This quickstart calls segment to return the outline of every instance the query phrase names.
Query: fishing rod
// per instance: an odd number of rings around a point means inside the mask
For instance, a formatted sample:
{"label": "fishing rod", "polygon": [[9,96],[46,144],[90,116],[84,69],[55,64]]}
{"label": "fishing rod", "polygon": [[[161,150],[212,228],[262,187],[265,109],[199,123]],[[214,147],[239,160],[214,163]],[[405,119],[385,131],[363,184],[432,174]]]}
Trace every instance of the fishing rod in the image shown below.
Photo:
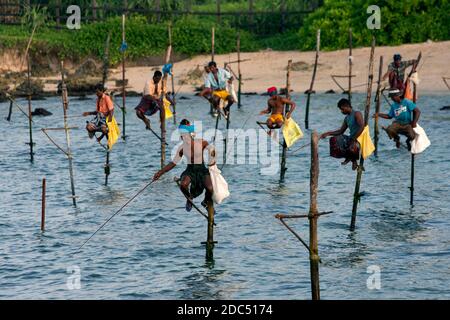
{"label": "fishing rod", "polygon": [[138,192],[131,198],[118,210],[103,223],[87,240],[79,247],[78,251],[80,251],[88,241],[94,237],[108,222],[118,214],[130,203],[144,191],[156,181],[157,180],[152,180],[151,182],[147,184]]}

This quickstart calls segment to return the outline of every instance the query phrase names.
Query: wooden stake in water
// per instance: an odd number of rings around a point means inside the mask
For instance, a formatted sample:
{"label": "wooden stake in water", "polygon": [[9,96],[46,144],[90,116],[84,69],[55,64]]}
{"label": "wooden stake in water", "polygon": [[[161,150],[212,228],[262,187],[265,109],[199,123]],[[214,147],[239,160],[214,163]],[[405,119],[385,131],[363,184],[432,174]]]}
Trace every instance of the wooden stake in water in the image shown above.
{"label": "wooden stake in water", "polygon": [[46,199],[46,180],[47,179],[43,178],[42,183],[42,192],[41,211],[41,231],[43,232],[45,229],[45,217]]}
{"label": "wooden stake in water", "polygon": [[241,108],[242,104],[241,97],[242,81],[242,77],[240,63],[241,63],[240,46],[240,31],[238,31],[237,40],[237,45],[238,71],[238,108]]}
{"label": "wooden stake in water", "polygon": [[348,99],[350,102],[351,105],[352,91],[352,61],[353,58],[352,53],[352,30],[350,27],[349,32],[349,77],[348,82],[349,80],[348,89]]}
{"label": "wooden stake in water", "polygon": [[[415,154],[411,153],[411,186],[409,187],[410,191],[410,205],[413,206],[414,204],[414,179],[415,159]],[[421,59],[422,53],[420,52],[417,59],[416,58],[416,63],[414,64],[412,69],[407,79],[408,82],[410,78],[413,73],[416,72],[417,67]],[[415,83],[413,85],[413,102],[416,103],[417,101],[417,87]]]}
{"label": "wooden stake in water", "polygon": [[[383,56],[380,56],[379,69],[377,86],[376,95],[376,108],[375,112],[377,115],[380,111],[381,103],[381,84],[382,72],[383,60]],[[379,128],[378,121],[378,117],[374,117],[374,144],[375,148],[374,155],[377,156],[378,154]]]}
{"label": "wooden stake in water", "polygon": [[310,269],[312,300],[320,300],[319,268],[320,259],[318,253],[317,218],[318,220],[319,214],[317,204],[319,169],[318,144],[318,135],[315,130],[311,136],[311,157],[310,180],[310,208],[308,216],[309,222],[310,239],[309,243],[310,251]]}
{"label": "wooden stake in water", "polygon": [[108,179],[111,171],[110,170],[110,163],[109,165],[110,159],[110,152],[109,147],[106,152],[106,161],[104,169],[105,173],[105,186],[109,185],[108,184]]}
{"label": "wooden stake in water", "polygon": [[[284,182],[285,178],[285,173],[287,170],[286,166],[287,150],[287,145],[285,140],[283,140],[282,154],[281,158],[280,179],[280,183]],[[287,68],[286,85],[286,98],[290,99],[290,89],[291,85],[290,81],[290,77],[292,62],[293,61],[289,59]],[[290,111],[288,105],[285,105],[284,117]]]}
{"label": "wooden stake in water", "polygon": [[31,100],[32,96],[31,81],[30,58],[28,53],[27,56],[27,87],[28,93],[27,91],[28,107],[29,131],[29,143],[28,143],[30,147],[30,159],[32,163],[34,160],[34,153],[33,149],[34,145],[33,139],[32,128],[32,111]]}
{"label": "wooden stake in water", "polygon": [[126,78],[125,56],[126,37],[125,24],[125,14],[123,14],[122,17],[122,71],[122,113],[123,117],[122,122],[122,139],[125,140],[126,138],[126,82],[125,84]]}
{"label": "wooden stake in water", "polygon": [[[364,126],[368,126],[369,111],[370,113],[371,96],[373,81],[373,72],[375,44],[375,38],[373,38],[372,41],[371,51],[369,61],[369,72],[368,81],[366,102],[364,116]],[[353,200],[352,216],[351,220],[350,229],[352,232],[355,228],[357,209],[358,203],[360,199],[361,195],[360,190],[360,186],[363,170],[364,172],[364,159],[361,154],[359,165],[357,171],[357,176]]]}
{"label": "wooden stake in water", "polygon": [[71,148],[70,133],[67,121],[68,98],[67,87],[65,83],[64,68],[64,63],[65,62],[61,61],[61,71],[62,87],[61,85],[62,91],[62,97],[64,117],[64,126],[66,138],[67,148],[67,154],[69,165],[69,170],[71,186],[72,197],[73,205],[76,206],[75,184],[74,181],[73,166]]}
{"label": "wooden stake in water", "polygon": [[13,100],[10,100],[10,103],[8,115],[6,119],[9,123],[11,120],[12,112],[13,104]]}
{"label": "wooden stake in water", "polygon": [[[176,101],[175,88],[173,70],[174,62],[172,56],[172,54],[169,58],[169,60],[172,64],[171,84],[172,90],[171,89],[172,94],[173,110],[173,122],[175,126],[177,124],[176,117]],[[168,28],[169,40],[169,45],[172,49],[173,46],[172,41],[172,35],[171,26],[170,24]]]}
{"label": "wooden stake in water", "polygon": [[208,227],[207,232],[206,253],[206,258],[208,259],[212,259],[213,257],[213,252],[214,246],[216,242],[214,240],[214,205],[212,201],[208,201],[207,207],[208,213]]}
{"label": "wooden stake in water", "polygon": [[315,61],[312,78],[309,90],[308,89],[306,106],[305,117],[305,125],[306,129],[309,129],[309,118],[310,100],[310,96],[312,93],[316,75],[319,56],[320,48],[320,29],[317,30],[316,45],[316,52]]}

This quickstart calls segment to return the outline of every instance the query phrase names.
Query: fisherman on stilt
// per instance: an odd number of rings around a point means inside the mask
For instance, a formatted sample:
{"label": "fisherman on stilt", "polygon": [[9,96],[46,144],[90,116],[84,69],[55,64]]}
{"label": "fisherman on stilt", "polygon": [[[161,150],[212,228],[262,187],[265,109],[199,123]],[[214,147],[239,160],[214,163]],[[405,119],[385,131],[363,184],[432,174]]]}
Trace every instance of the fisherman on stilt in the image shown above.
{"label": "fisherman on stilt", "polygon": [[202,194],[206,188],[205,196],[202,205],[206,208],[209,201],[212,201],[212,196],[214,191],[209,171],[204,162],[204,151],[207,150],[209,154],[209,162],[208,167],[215,165],[215,148],[206,141],[202,139],[195,139],[195,127],[188,120],[183,119],[180,124],[178,129],[183,143],[178,149],[173,160],[162,169],[155,173],[153,179],[157,180],[165,173],[173,169],[181,160],[184,156],[187,160],[187,167],[181,176],[180,188],[184,195],[189,199],[186,203],[186,210],[191,212],[192,206],[192,200]]}
{"label": "fisherman on stilt", "polygon": [[103,84],[97,84],[95,88],[96,88],[97,101],[96,104],[96,111],[90,112],[84,112],[83,115],[84,116],[94,115],[95,117],[89,122],[87,122],[86,128],[91,139],[93,138],[96,132],[102,132],[101,136],[96,139],[100,142],[108,133],[108,128],[106,120],[111,121],[114,113],[114,105],[112,100],[110,96],[105,93],[106,90]]}
{"label": "fisherman on stilt", "polygon": [[223,110],[226,117],[227,117],[230,111],[230,107],[236,102],[233,96],[226,88],[233,82],[233,77],[229,71],[221,68],[218,68],[216,62],[212,61],[207,65],[210,71],[207,75],[205,82],[205,89],[199,95],[203,97],[209,101],[213,105],[216,110],[220,111],[220,104],[221,100],[225,103],[227,103]]}
{"label": "fisherman on stilt", "polygon": [[393,123],[385,129],[391,139],[395,141],[397,148],[400,148],[400,138],[399,133],[407,137],[406,143],[407,143],[408,150],[411,150],[411,142],[416,138],[416,134],[413,128],[416,128],[421,112],[414,102],[404,98],[402,98],[403,94],[399,89],[394,89],[389,91],[389,95],[394,102],[388,114],[376,113],[372,117],[379,117],[385,119],[394,119]]}
{"label": "fisherman on stilt", "polygon": [[[282,127],[286,119],[289,119],[296,107],[295,103],[289,99],[279,95],[276,87],[271,87],[266,90],[269,96],[268,104],[268,108],[260,112],[260,115],[271,114],[271,115],[267,120],[266,124],[269,129],[269,135],[271,135],[273,129],[277,129]],[[284,109],[285,105],[289,105],[290,107],[289,111],[284,118]]]}
{"label": "fisherman on stilt", "polygon": [[[338,103],[338,107],[342,114],[346,115],[343,123],[340,129],[323,133],[320,137],[321,140],[329,136],[333,136],[330,140],[330,153],[332,157],[339,158],[345,158],[344,162],[342,162],[342,165],[347,165],[351,160],[352,164],[352,169],[355,170],[358,168],[358,160],[360,153],[360,145],[357,139],[364,131],[364,121],[362,113],[353,109],[348,99],[343,98]],[[343,135],[348,128],[350,131],[350,135]]]}
{"label": "fisherman on stilt", "polygon": [[[135,107],[137,117],[142,120],[145,124],[147,130],[151,130],[150,120],[146,116],[151,116],[160,111],[160,120],[164,122],[165,116],[165,100],[169,101],[169,103],[173,105],[173,103],[170,97],[166,92],[165,80],[167,77],[167,72],[164,73],[164,80],[163,77],[163,73],[160,71],[155,71],[152,79],[148,80],[144,86],[143,95],[140,102],[136,108]],[[163,70],[168,68],[165,65]]]}
{"label": "fisherman on stilt", "polygon": [[415,64],[417,60],[413,59],[413,60],[402,61],[402,58],[400,54],[395,54],[393,58],[393,62],[388,65],[388,70],[381,80],[385,81],[389,77],[389,87],[392,89],[398,89],[405,92],[405,85],[404,81],[406,68]]}

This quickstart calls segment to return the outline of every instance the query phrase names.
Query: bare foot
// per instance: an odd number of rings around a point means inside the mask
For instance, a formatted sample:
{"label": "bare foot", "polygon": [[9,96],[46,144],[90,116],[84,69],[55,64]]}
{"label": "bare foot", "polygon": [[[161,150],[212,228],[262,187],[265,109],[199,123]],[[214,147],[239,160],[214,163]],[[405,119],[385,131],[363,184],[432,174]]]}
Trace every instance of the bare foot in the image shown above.
{"label": "bare foot", "polygon": [[358,165],[356,161],[355,161],[353,162],[352,163],[352,170],[356,170],[358,167]]}
{"label": "bare foot", "polygon": [[400,148],[401,145],[400,140],[396,140],[395,142],[396,144],[396,148]]}

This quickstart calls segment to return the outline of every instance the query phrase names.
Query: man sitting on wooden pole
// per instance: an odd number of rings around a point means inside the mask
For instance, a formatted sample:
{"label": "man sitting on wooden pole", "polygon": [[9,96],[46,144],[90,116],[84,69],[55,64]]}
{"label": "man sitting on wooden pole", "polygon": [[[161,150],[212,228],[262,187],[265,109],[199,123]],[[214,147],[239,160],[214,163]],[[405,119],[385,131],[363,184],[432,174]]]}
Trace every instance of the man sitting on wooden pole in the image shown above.
{"label": "man sitting on wooden pole", "polygon": [[179,130],[183,143],[178,149],[173,160],[162,169],[155,173],[153,179],[157,180],[165,173],[173,169],[181,160],[184,155],[188,164],[186,170],[182,173],[181,178],[180,188],[183,193],[188,199],[186,203],[186,210],[191,212],[193,199],[201,195],[206,188],[205,198],[202,204],[206,208],[208,203],[212,203],[213,186],[209,171],[205,166],[203,152],[208,149],[209,155],[209,162],[208,167],[215,165],[215,150],[214,146],[209,144],[206,140],[200,139],[195,139],[195,128],[188,120],[184,119],[180,122]]}
{"label": "man sitting on wooden pole", "polygon": [[[339,158],[346,158],[342,165],[345,165],[351,161],[353,170],[357,169],[358,165],[357,161],[359,157],[360,146],[357,140],[364,130],[364,121],[362,113],[353,109],[348,99],[343,98],[338,103],[338,107],[342,113],[346,116],[340,129],[323,133],[320,137],[321,140],[329,136],[333,136],[330,140],[330,153],[332,157]],[[349,136],[343,134],[348,129],[351,131]]]}
{"label": "man sitting on wooden pole", "polygon": [[[166,92],[166,89],[164,84],[164,80],[167,76],[166,72],[164,76],[165,78],[163,80],[163,75],[161,71],[155,71],[152,79],[148,80],[144,86],[143,95],[140,102],[136,108],[135,107],[137,117],[142,120],[145,124],[147,130],[151,130],[150,120],[145,116],[151,116],[160,111],[160,120],[163,121],[166,115],[164,103],[164,99],[168,100],[172,104],[173,104],[169,96]],[[163,99],[160,98],[163,96]]]}
{"label": "man sitting on wooden pole", "polygon": [[412,60],[402,61],[402,58],[400,54],[395,54],[393,57],[393,62],[388,65],[388,70],[381,80],[385,81],[389,76],[389,82],[390,88],[395,88],[404,91],[405,89],[405,85],[404,81],[406,68],[413,66],[416,62],[415,58]]}
{"label": "man sitting on wooden pole", "polygon": [[230,111],[230,107],[236,102],[232,95],[227,89],[228,85],[232,83],[233,77],[231,73],[227,70],[220,68],[218,68],[216,62],[210,61],[208,65],[210,71],[207,75],[205,82],[205,90],[202,91],[200,95],[208,100],[217,110],[220,108],[220,104],[221,100],[228,103],[224,109],[225,115],[226,117]]}
{"label": "man sitting on wooden pole", "polygon": [[[269,134],[271,134],[273,129],[277,129],[282,127],[284,123],[285,119],[289,119],[292,113],[295,109],[296,105],[294,102],[287,98],[282,97],[279,95],[276,87],[271,87],[266,90],[269,96],[268,104],[268,108],[260,112],[260,115],[268,114],[271,113],[271,116],[268,118],[266,123],[268,128],[270,129]],[[289,112],[287,112],[285,117],[283,116],[284,110],[285,105],[290,105]]]}
{"label": "man sitting on wooden pole", "polygon": [[400,147],[400,138],[399,134],[405,135],[407,138],[406,142],[407,144],[408,150],[411,150],[411,141],[416,138],[416,134],[413,128],[416,128],[421,112],[414,102],[411,101],[402,97],[402,92],[397,89],[389,90],[389,95],[394,102],[388,114],[379,113],[375,113],[373,117],[380,117],[386,119],[394,119],[393,123],[385,129],[391,139],[395,141],[397,149]]}
{"label": "man sitting on wooden pole", "polygon": [[111,121],[114,113],[114,105],[112,99],[105,92],[106,90],[103,84],[97,84],[96,87],[97,102],[96,105],[96,111],[90,112],[84,112],[83,116],[95,115],[94,119],[87,123],[86,128],[88,132],[90,138],[93,138],[96,132],[100,132],[103,134],[96,139],[100,142],[108,133],[107,120],[107,116],[109,121]]}

